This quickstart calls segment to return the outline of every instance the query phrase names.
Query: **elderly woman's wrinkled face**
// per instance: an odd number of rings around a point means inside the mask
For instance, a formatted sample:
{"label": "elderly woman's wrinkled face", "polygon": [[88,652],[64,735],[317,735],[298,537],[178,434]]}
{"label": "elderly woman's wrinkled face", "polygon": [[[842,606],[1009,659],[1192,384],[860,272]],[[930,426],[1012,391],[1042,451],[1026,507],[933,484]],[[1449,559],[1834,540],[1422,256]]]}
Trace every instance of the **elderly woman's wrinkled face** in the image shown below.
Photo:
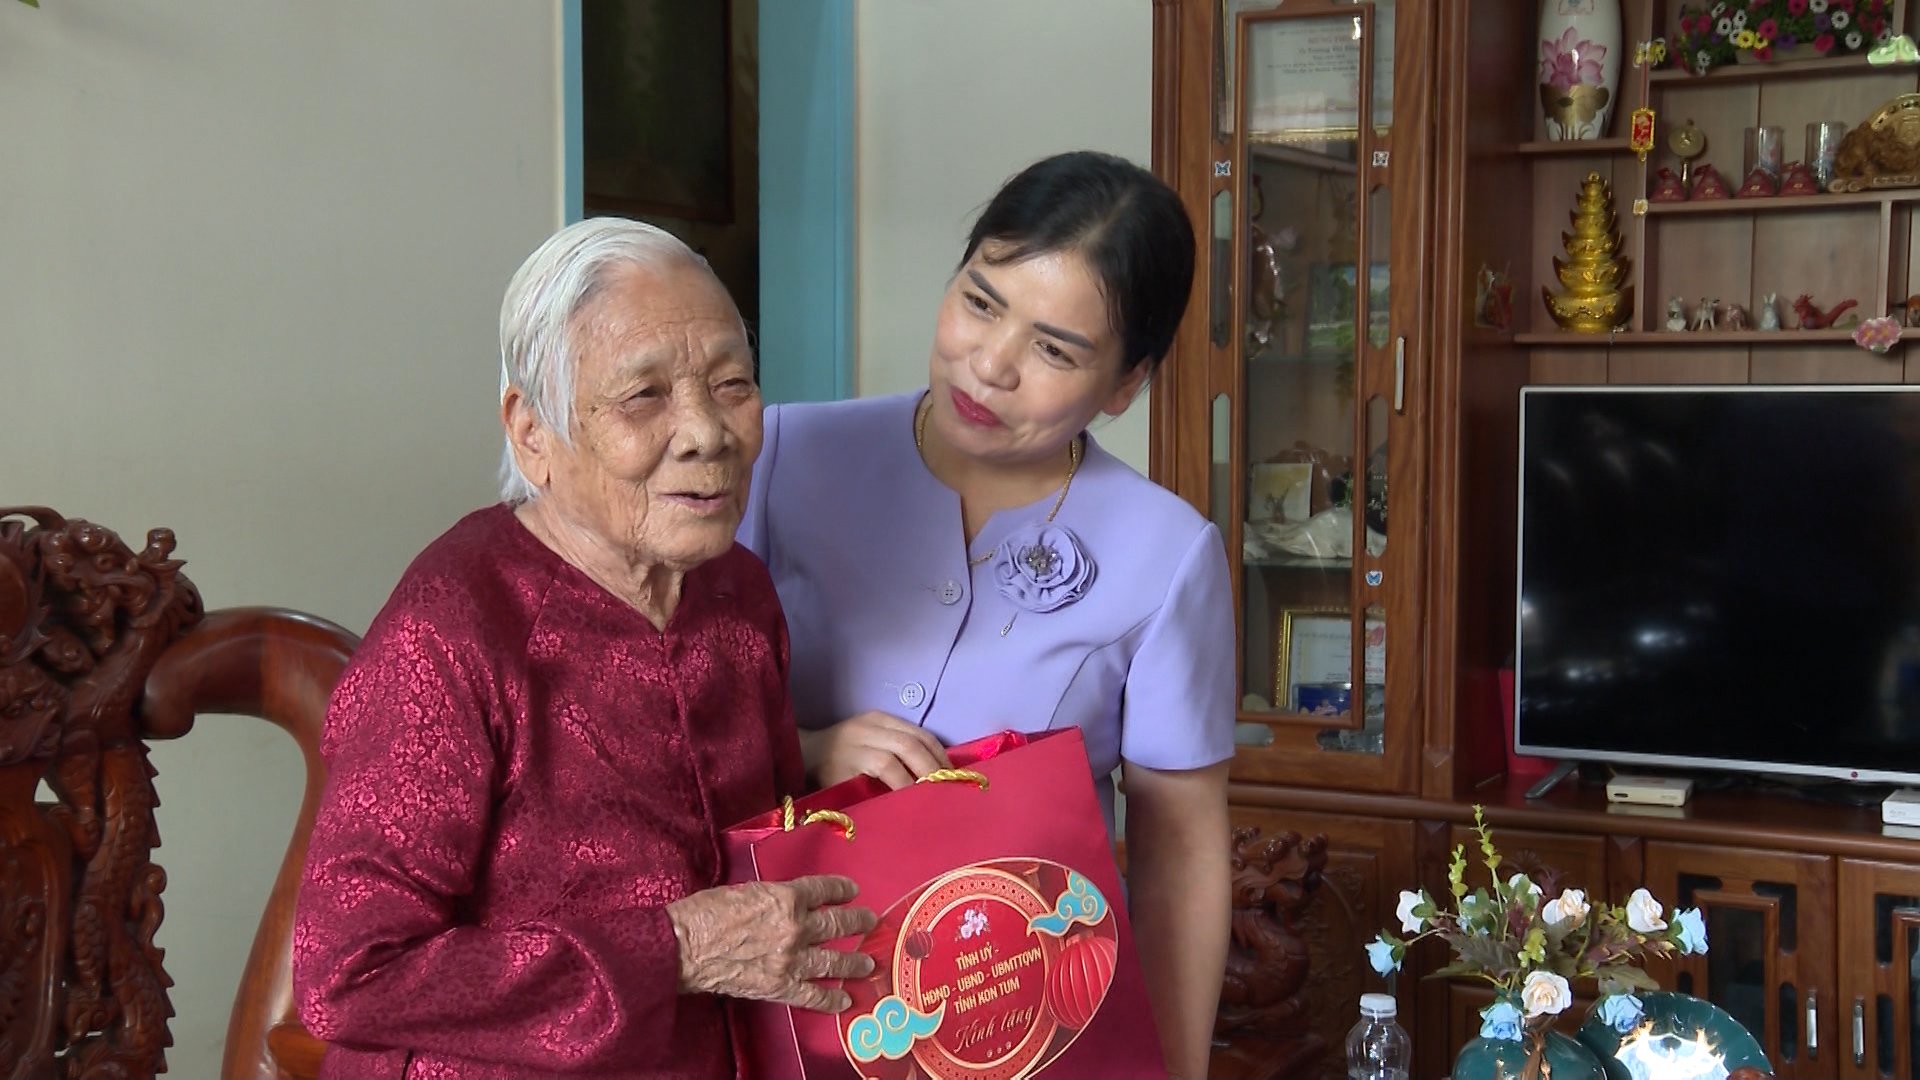
{"label": "elderly woman's wrinkled face", "polygon": [[739,314],[722,286],[704,269],[677,265],[663,271],[628,268],[616,271],[571,327],[576,353],[572,446],[549,439],[543,498],[562,519],[593,534],[635,566],[660,565],[684,570],[728,551],[746,503],[752,466],[762,443],[762,404]]}

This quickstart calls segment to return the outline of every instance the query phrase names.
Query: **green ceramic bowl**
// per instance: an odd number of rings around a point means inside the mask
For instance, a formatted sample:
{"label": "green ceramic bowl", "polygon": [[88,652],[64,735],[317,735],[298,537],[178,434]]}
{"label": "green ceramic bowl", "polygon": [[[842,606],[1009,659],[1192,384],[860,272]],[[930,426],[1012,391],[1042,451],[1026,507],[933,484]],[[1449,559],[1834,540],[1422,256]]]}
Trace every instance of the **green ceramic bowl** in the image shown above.
{"label": "green ceramic bowl", "polygon": [[[1742,1067],[1755,1067],[1770,1076],[1774,1073],[1757,1039],[1727,1013],[1710,1002],[1686,994],[1664,991],[1649,991],[1636,994],[1646,1008],[1643,1023],[1651,1021],[1653,1036],[1670,1036],[1689,1041],[1704,1030],[1708,1043],[1724,1057],[1725,1068],[1730,1071]],[[1604,1064],[1606,1080],[1632,1080],[1632,1072],[1617,1056],[1625,1037],[1601,1019],[1597,1002],[1580,1029],[1579,1040]]]}
{"label": "green ceramic bowl", "polygon": [[[1462,1049],[1453,1066],[1451,1080],[1506,1080],[1522,1075],[1528,1056],[1526,1044],[1519,1040],[1475,1038]],[[1608,1080],[1602,1064],[1591,1051],[1575,1040],[1550,1030],[1547,1036],[1547,1059],[1552,1068],[1553,1080]]]}

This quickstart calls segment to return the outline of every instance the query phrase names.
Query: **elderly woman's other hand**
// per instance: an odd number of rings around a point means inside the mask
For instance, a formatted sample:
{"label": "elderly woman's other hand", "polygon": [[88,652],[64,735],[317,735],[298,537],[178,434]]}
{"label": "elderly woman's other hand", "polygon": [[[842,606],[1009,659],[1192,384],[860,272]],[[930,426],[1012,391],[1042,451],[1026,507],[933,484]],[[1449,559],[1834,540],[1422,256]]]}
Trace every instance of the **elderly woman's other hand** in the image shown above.
{"label": "elderly woman's other hand", "polygon": [[846,877],[821,875],[777,883],[760,882],[706,890],[669,905],[667,911],[680,946],[680,977],[683,991],[778,1002],[804,1008],[837,1013],[851,1006],[850,996],[842,989],[825,987],[815,980],[861,978],[873,972],[874,960],[863,953],[828,949],[821,944],[852,935],[863,935],[877,926],[877,916],[869,909],[844,906],[857,896],[857,885]]}

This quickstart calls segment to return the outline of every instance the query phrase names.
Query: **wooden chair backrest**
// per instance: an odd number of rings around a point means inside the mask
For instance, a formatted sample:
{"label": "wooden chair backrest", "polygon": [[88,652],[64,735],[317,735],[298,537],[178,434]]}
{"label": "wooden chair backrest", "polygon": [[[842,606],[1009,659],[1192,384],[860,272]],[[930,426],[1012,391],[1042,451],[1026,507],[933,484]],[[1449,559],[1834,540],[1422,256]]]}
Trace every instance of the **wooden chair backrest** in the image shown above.
{"label": "wooden chair backrest", "polygon": [[[137,553],[109,530],[38,507],[0,508],[0,1057],[14,1076],[115,1075],[137,1080],[164,1070],[171,1006],[161,950],[154,945],[166,875],[153,861],[155,796],[146,743],[186,735],[201,712],[261,717],[288,731],[305,757],[306,783],[299,816],[258,929],[232,1011],[221,1075],[232,1080],[288,1080],[316,1075],[324,1046],[301,1031],[292,1008],[290,942],[293,906],[325,771],[317,751],[327,700],[358,640],[335,624],[294,612],[256,607],[204,613],[197,590],[179,571],[171,532],[155,528]],[[58,801],[38,804],[35,793],[44,779]]]}

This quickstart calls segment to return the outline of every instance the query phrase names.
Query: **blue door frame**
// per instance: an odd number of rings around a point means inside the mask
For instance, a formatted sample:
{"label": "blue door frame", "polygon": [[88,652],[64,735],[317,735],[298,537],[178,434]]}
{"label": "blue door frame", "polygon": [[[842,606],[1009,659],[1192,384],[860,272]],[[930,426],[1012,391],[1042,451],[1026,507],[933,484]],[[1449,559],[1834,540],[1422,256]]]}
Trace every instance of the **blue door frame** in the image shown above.
{"label": "blue door frame", "polygon": [[[854,388],[853,321],[854,255],[854,0],[761,0],[759,6],[760,318],[757,333],[764,395],[769,402],[837,399],[851,396]],[[583,162],[580,0],[562,0],[563,212],[569,224],[583,216]]]}

